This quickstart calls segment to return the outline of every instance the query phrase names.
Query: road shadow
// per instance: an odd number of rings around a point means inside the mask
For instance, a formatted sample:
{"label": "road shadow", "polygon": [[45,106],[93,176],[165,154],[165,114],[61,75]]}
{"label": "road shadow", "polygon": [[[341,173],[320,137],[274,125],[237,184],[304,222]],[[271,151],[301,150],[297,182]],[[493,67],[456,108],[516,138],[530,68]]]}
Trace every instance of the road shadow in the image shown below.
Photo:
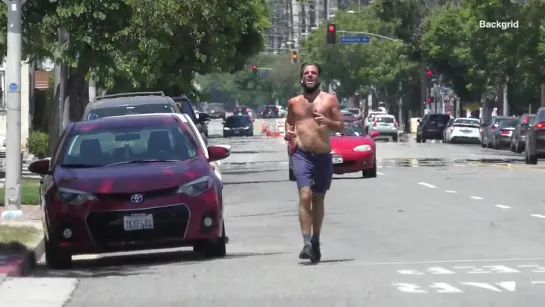
{"label": "road shadow", "polygon": [[307,262],[299,262],[300,265],[305,266],[313,266],[323,264],[327,264],[342,263],[351,262],[355,260],[356,259],[327,259],[323,260],[319,261],[321,262],[313,263],[309,261]]}
{"label": "road shadow", "polygon": [[224,181],[223,184],[225,186],[230,185],[234,185],[253,184],[265,184],[272,183],[291,182],[288,180],[259,180],[257,181],[244,181],[232,182]]}
{"label": "road shadow", "polygon": [[258,253],[228,253],[225,257],[212,259],[204,257],[202,254],[191,251],[183,250],[155,253],[137,254],[133,254],[110,256],[103,256],[97,259],[75,260],[71,269],[61,270],[50,270],[42,263],[38,264],[35,273],[33,277],[41,277],[80,278],[106,278],[145,275],[150,275],[156,273],[156,266],[162,266],[172,264],[192,265],[205,262],[224,261],[235,259],[286,254],[281,252]]}

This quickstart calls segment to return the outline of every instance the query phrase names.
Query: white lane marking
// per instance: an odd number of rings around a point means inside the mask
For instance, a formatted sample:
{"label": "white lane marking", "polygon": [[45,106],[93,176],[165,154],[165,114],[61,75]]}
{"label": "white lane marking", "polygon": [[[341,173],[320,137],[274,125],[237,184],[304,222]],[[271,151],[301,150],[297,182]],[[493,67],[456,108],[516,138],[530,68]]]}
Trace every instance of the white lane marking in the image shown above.
{"label": "white lane marking", "polygon": [[500,205],[496,205],[496,207],[504,209],[510,209],[511,207],[510,206]]}
{"label": "white lane marking", "polygon": [[380,175],[383,176],[387,174],[381,172],[377,172],[377,175]]}
{"label": "white lane marking", "polygon": [[537,214],[531,214],[532,217],[543,218],[545,218],[545,215]]}
{"label": "white lane marking", "polygon": [[418,184],[429,188],[435,188],[437,187],[428,183],[423,182],[419,182]]}
{"label": "white lane marking", "polygon": [[484,199],[483,198],[476,196],[470,196],[471,199],[480,200]]}
{"label": "white lane marking", "polygon": [[457,193],[457,191],[449,190],[444,191],[447,193]]}
{"label": "white lane marking", "polygon": [[487,283],[475,282],[461,282],[462,285],[464,285],[476,287],[484,289],[491,290],[497,292],[502,292],[501,290]]}
{"label": "white lane marking", "polygon": [[510,292],[515,292],[516,290],[516,282],[512,281],[506,281],[504,282],[500,282],[495,284],[505,289]]}
{"label": "white lane marking", "polygon": [[[511,258],[489,259],[471,259],[449,260],[422,261],[404,262],[403,261],[397,262],[376,262],[372,263],[358,262],[351,262],[350,266],[351,265],[358,266],[368,266],[391,265],[402,265],[425,264],[434,264],[457,263],[469,263],[492,262],[501,262],[508,261],[506,262],[518,261],[522,262],[523,261],[540,261],[545,260],[545,257],[536,257],[534,258]],[[459,266],[453,268],[464,268]],[[470,266],[465,268],[471,268]]]}

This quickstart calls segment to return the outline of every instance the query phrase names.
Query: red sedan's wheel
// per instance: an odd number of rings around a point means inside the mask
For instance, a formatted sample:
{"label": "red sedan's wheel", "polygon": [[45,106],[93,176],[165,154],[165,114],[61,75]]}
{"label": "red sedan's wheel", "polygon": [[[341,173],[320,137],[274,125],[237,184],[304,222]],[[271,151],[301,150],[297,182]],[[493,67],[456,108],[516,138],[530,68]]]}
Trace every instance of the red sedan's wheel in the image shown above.
{"label": "red sedan's wheel", "polygon": [[373,166],[371,169],[365,170],[361,173],[363,173],[363,178],[376,178],[377,176],[377,169],[376,158],[375,158]]}

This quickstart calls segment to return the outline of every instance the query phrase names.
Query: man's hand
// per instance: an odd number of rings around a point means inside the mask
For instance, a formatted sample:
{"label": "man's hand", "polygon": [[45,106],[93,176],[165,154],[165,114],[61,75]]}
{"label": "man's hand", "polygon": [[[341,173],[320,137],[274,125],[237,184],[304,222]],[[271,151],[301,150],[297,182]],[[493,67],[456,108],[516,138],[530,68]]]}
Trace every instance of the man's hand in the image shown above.
{"label": "man's hand", "polygon": [[296,138],[296,132],[291,130],[287,130],[285,134],[285,138],[283,138],[287,141],[291,141]]}
{"label": "man's hand", "polygon": [[314,117],[316,121],[319,125],[325,125],[330,126],[328,125],[332,122],[327,118],[322,115],[322,114],[318,112],[314,112]]}

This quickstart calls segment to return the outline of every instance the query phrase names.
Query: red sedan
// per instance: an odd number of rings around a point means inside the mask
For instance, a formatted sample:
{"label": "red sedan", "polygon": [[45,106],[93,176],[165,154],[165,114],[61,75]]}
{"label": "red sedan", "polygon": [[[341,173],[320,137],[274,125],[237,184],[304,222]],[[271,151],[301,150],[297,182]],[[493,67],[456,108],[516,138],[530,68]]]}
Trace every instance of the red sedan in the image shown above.
{"label": "red sedan", "polygon": [[[332,151],[331,150],[334,167],[334,174],[340,174],[361,172],[364,178],[377,178],[376,151],[376,147],[373,138],[379,135],[373,132],[370,136],[365,135],[362,125],[359,121],[349,121],[344,123],[344,135],[332,133],[330,139]],[[291,160],[290,158],[289,175],[289,180],[296,181],[291,166]],[[288,145],[288,154],[291,154],[293,147]]]}
{"label": "red sedan", "polygon": [[208,146],[206,154],[193,137],[187,120],[172,114],[141,114],[69,123],[51,160],[46,159],[33,162],[28,168],[31,172],[45,176],[41,189],[41,194],[45,235],[46,264],[53,269],[71,267],[72,255],[184,246],[193,246],[194,250],[210,257],[223,257],[226,253],[226,240],[223,215],[222,183],[211,168],[209,162],[225,159],[231,154],[228,148],[220,146]]}

